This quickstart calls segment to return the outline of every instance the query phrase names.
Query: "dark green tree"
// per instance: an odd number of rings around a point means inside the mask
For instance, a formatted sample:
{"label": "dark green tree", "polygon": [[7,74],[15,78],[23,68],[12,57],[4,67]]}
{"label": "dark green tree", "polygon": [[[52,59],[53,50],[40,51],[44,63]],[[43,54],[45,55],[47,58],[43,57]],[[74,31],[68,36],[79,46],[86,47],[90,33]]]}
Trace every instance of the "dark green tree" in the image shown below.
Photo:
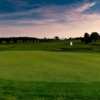
{"label": "dark green tree", "polygon": [[56,40],[60,40],[58,36],[55,36],[54,39]]}
{"label": "dark green tree", "polygon": [[98,41],[96,40],[99,39],[99,34],[96,32],[92,32],[90,36],[91,37],[93,42],[94,42]]}
{"label": "dark green tree", "polygon": [[84,33],[84,40],[87,45],[90,41],[90,35],[88,33]]}

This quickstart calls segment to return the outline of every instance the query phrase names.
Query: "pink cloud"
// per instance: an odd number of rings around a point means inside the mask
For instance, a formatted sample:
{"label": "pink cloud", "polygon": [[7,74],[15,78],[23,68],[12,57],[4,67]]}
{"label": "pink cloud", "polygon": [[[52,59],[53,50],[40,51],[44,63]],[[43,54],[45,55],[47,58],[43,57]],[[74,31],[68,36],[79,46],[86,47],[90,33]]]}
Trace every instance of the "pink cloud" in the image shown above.
{"label": "pink cloud", "polygon": [[76,10],[76,12],[83,12],[89,9],[97,3],[95,2],[91,2],[93,3],[86,3],[80,7],[79,6]]}
{"label": "pink cloud", "polygon": [[[85,13],[81,13],[89,9],[97,3],[95,2],[92,3],[85,3],[78,5],[74,7],[64,6],[48,6],[39,8],[35,10],[31,10],[24,12],[13,13],[10,15],[6,14],[6,16],[24,15],[30,14],[35,12],[40,13],[43,17],[44,15],[45,19],[39,20],[16,20],[0,21],[1,25],[3,23],[13,23],[23,24],[23,26],[10,26],[0,27],[0,33],[4,33],[3,34],[2,36],[6,35],[7,36],[26,36],[43,37],[53,37],[57,35],[60,37],[70,37],[81,36],[85,33],[84,32],[100,31],[99,29],[100,23],[100,14],[98,13],[91,13],[93,14]],[[24,24],[29,24],[31,25],[24,26]],[[5,15],[0,15],[3,16]]]}

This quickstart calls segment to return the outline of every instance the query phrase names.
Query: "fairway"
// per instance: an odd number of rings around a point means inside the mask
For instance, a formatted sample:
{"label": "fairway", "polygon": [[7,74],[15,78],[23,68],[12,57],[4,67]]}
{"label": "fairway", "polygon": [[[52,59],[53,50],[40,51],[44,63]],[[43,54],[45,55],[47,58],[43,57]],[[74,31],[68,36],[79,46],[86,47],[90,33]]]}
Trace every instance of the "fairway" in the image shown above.
{"label": "fairway", "polygon": [[96,53],[90,53],[66,52],[60,52],[40,51],[23,51],[17,50],[19,51],[0,51],[0,99],[3,100],[99,100],[100,98],[100,92],[99,94],[100,88],[100,67],[99,63],[100,59],[100,54],[95,52]]}
{"label": "fairway", "polygon": [[31,81],[36,81],[53,82],[96,82],[100,81],[100,67],[99,63],[100,59],[100,54],[98,53],[90,54],[92,53],[74,53],[68,52],[70,53],[58,52],[51,52],[45,51],[47,52],[41,51],[6,51],[2,52],[4,51],[0,52],[0,78],[11,80]]}

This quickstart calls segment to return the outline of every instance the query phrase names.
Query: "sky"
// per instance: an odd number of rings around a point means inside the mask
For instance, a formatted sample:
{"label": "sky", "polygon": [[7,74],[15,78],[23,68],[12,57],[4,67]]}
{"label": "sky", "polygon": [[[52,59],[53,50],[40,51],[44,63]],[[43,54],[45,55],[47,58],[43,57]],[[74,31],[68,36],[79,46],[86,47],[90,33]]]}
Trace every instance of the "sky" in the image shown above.
{"label": "sky", "polygon": [[52,38],[55,36],[59,36],[61,38],[79,37],[84,35],[85,32],[89,32],[87,33],[91,34],[91,32],[100,32],[100,0],[0,0],[0,37],[17,37],[21,36],[21,37],[25,36],[32,37],[45,38],[43,37]]}

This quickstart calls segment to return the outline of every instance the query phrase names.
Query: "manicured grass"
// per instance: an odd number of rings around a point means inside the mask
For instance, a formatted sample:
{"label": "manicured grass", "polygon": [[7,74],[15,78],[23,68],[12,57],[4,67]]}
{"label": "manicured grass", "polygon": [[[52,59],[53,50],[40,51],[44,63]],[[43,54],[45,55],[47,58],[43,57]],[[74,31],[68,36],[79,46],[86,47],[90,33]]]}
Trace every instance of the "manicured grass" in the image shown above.
{"label": "manicured grass", "polygon": [[92,53],[90,52],[86,53],[70,52],[60,52],[40,51],[24,51],[20,50],[16,51],[9,51],[5,50],[7,51],[0,51],[0,98],[3,100],[20,100],[18,99],[25,100],[99,100],[100,98],[100,92],[99,94],[100,88],[100,61],[100,55],[98,52]]}
{"label": "manicured grass", "polygon": [[17,51],[15,50],[19,51],[17,50],[22,51],[27,51],[31,50],[34,51],[32,50],[38,51],[42,51],[40,50],[45,51],[53,51],[58,52],[56,51],[63,52],[72,52],[70,51],[75,52],[100,52],[100,41],[98,41],[95,43],[85,44],[80,42],[80,40],[71,40],[72,41],[74,45],[71,47],[70,48],[69,42],[70,44],[70,40],[67,40],[65,41],[52,42],[40,43],[19,43],[15,44],[17,43],[13,44],[15,43],[5,44],[0,44],[0,51]]}
{"label": "manicured grass", "polygon": [[71,48],[69,45],[70,40],[66,40],[68,41],[63,41],[44,43],[21,43],[13,44],[15,43],[5,44],[0,44],[0,100],[100,100],[100,64],[99,66],[100,60],[100,41],[99,41],[95,43],[91,43],[87,45],[83,43],[83,44],[78,40],[71,40],[74,44]]}
{"label": "manicured grass", "polygon": [[87,53],[68,53],[56,52],[32,51],[6,51],[2,52],[4,51],[0,52],[0,77],[5,79],[18,80],[33,81],[37,81],[58,82],[83,82],[100,81],[100,69],[99,64],[100,58],[100,54],[96,53],[95,54]]}

